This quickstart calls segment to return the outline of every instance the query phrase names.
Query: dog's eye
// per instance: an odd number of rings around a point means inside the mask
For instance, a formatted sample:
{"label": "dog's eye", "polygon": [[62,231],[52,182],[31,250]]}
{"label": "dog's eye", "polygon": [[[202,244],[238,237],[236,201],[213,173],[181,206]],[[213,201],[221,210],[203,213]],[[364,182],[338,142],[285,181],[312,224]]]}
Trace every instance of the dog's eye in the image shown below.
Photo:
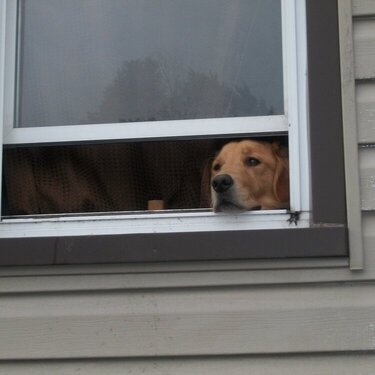
{"label": "dog's eye", "polygon": [[260,164],[260,161],[258,159],[251,157],[249,157],[245,159],[245,163],[247,166],[251,166],[252,167],[256,166]]}
{"label": "dog's eye", "polygon": [[213,170],[215,171],[219,171],[221,167],[222,166],[218,163],[217,163],[213,165]]}

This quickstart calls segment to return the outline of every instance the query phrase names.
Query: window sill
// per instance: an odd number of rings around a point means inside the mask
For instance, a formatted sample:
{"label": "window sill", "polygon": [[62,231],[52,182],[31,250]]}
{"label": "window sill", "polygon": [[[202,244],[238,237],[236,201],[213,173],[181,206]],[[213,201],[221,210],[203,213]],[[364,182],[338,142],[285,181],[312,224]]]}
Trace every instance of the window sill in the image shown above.
{"label": "window sill", "polygon": [[0,240],[0,265],[31,265],[82,264],[152,262],[227,260],[318,257],[328,256],[343,257],[348,255],[347,244],[347,228],[342,225],[331,225],[325,226],[302,228],[255,230],[234,230],[183,232],[141,233],[126,234],[66,236],[4,238]]}
{"label": "window sill", "polygon": [[[297,225],[289,223],[290,214],[285,210],[252,211],[238,214],[214,213],[210,210],[166,210],[164,211],[147,211],[120,213],[112,213],[76,215],[42,215],[31,217],[23,217],[3,218],[0,228],[0,238],[66,237],[100,235],[131,235],[138,234],[207,232],[253,230],[290,229]],[[310,224],[310,214],[306,212],[299,215],[298,228],[308,228]]]}

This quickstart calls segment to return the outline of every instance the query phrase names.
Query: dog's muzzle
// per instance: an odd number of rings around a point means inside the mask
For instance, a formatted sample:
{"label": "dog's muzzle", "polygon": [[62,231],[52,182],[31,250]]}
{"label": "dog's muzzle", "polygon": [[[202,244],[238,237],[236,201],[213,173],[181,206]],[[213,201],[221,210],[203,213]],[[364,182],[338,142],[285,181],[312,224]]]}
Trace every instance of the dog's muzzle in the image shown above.
{"label": "dog's muzzle", "polygon": [[230,188],[234,186],[234,180],[230,175],[226,174],[222,174],[214,177],[211,182],[212,189],[215,191],[214,208],[213,206],[215,212],[241,212],[251,210],[257,210],[261,209],[261,205],[256,205],[253,207],[246,207],[241,204],[235,197],[235,192]]}
{"label": "dog's muzzle", "polygon": [[236,211],[241,211],[244,209],[235,203],[235,199],[233,199],[233,192],[231,188],[234,184],[234,180],[230,175],[226,174],[222,174],[214,177],[211,182],[211,186],[215,193],[214,208],[213,206],[215,212],[220,212],[227,211],[225,212]]}
{"label": "dog's muzzle", "polygon": [[219,193],[223,193],[230,189],[233,186],[234,182],[231,176],[227,174],[222,174],[214,177],[211,184],[215,192]]}

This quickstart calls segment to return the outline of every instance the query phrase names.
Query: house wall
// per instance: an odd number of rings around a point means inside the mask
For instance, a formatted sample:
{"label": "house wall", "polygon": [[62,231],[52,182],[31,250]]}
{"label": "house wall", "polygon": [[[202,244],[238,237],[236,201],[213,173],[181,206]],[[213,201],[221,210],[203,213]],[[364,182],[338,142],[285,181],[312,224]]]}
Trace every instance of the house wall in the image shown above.
{"label": "house wall", "polygon": [[358,127],[364,250],[364,271],[350,271],[346,262],[333,259],[302,261],[277,261],[271,264],[260,261],[250,262],[83,266],[61,267],[4,268],[0,270],[0,361],[0,373],[9,374],[139,374],[143,373],[162,374],[291,374],[375,374],[375,211],[375,17],[375,2],[371,0],[353,0],[353,20],[357,124],[352,125]]}

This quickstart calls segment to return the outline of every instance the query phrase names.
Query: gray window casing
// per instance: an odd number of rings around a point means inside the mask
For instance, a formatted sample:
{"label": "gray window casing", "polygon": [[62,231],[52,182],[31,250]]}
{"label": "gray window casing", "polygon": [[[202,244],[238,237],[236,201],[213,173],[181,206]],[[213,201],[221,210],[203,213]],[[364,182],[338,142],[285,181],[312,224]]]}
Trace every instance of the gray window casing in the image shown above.
{"label": "gray window casing", "polygon": [[337,0],[307,0],[307,29],[308,41],[310,140],[312,195],[312,227],[299,229],[297,224],[289,229],[212,232],[109,235],[0,239],[0,266],[25,265],[82,264],[128,262],[219,260],[318,257],[348,257],[348,249],[342,119],[338,15]]}

